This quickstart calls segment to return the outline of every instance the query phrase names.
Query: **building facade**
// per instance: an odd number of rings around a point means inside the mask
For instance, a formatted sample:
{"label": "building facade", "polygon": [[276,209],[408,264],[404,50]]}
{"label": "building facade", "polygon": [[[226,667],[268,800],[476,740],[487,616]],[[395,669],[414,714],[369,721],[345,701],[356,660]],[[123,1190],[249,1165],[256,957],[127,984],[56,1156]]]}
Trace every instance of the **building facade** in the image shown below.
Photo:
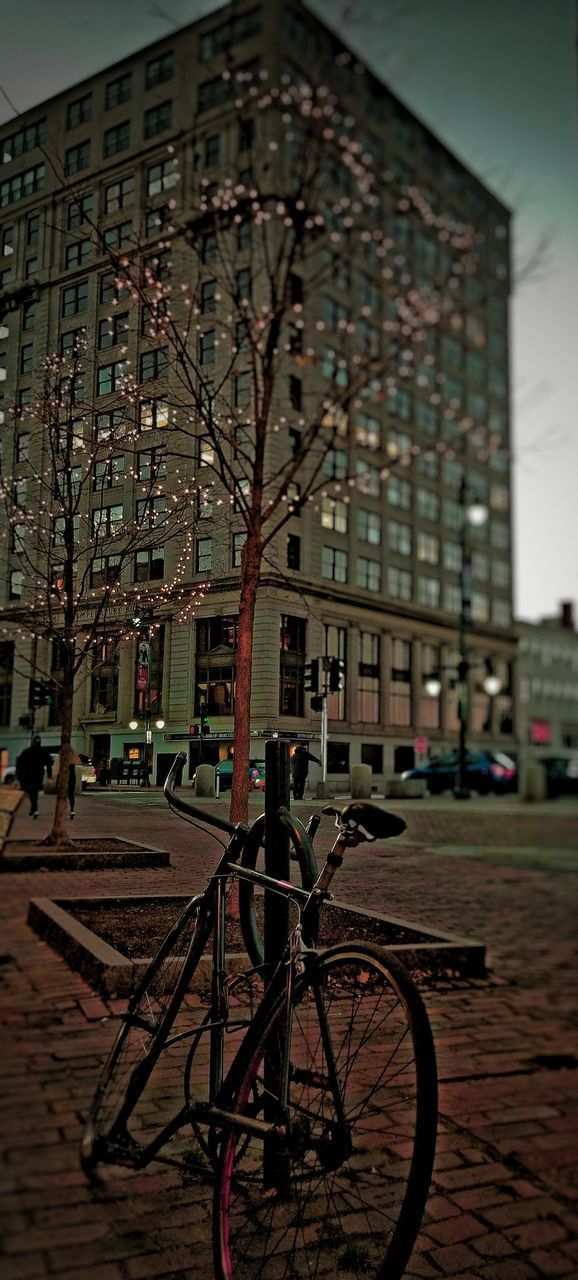
{"label": "building facade", "polygon": [[517,622],[518,642],[518,654],[517,661],[519,746],[520,756],[525,763],[556,758],[578,761],[578,637],[575,628],[571,603],[564,603],[558,616],[535,622]]}
{"label": "building facade", "polygon": [[[172,372],[160,366],[143,319],[128,322],[105,251],[129,252],[133,238],[156,247],[166,206],[176,192],[186,219],[188,190],[242,175],[251,121],[240,123],[223,90],[223,72],[236,68],[250,77],[266,66],[271,81],[315,79],[321,63],[354,134],[371,151],[377,172],[420,195],[452,225],[472,228],[477,246],[475,270],[456,284],[461,304],[430,336],[425,356],[389,394],[350,412],[344,438],[324,458],[327,492],[294,513],[263,572],[256,619],[251,720],[257,758],[260,740],[272,732],[316,744],[321,721],[304,686],[306,663],[335,656],[344,663],[345,687],[329,695],[328,777],[337,783],[359,760],[371,764],[377,785],[413,763],[417,745],[422,754],[453,746],[457,733],[457,623],[467,593],[470,744],[511,751],[514,743],[508,319],[510,215],[491,193],[297,0],[268,0],[267,5],[237,4],[202,19],[56,96],[0,130],[0,407],[3,456],[12,458],[16,482],[27,480],[26,419],[40,362],[82,326],[87,336],[87,410],[82,428],[90,439],[114,430],[114,380],[128,357],[140,389],[138,452],[151,453],[168,422]],[[162,780],[176,751],[188,745],[192,770],[198,756],[198,735],[189,732],[205,710],[211,724],[204,752],[215,760],[232,749],[238,576],[242,537],[234,506],[215,503],[196,528],[183,578],[192,590],[211,580],[191,620],[158,619],[151,635],[146,709],[138,682],[138,634],[117,641],[138,601],[139,585],[169,578],[183,549],[173,544],[141,552],[121,602],[107,614],[107,629],[78,684],[75,705],[75,745],[97,758],[143,758],[145,722],[152,740],[154,780]],[[10,537],[5,537],[0,729],[3,758],[12,760],[27,739],[30,666],[50,677],[57,661],[47,641],[29,639],[18,629],[18,607],[26,588]],[[400,217],[394,208],[388,227],[390,252],[406,265],[408,286],[435,291],[452,270],[441,225]],[[346,323],[349,305],[362,298],[367,330],[389,313],[385,273],[342,263],[315,306],[327,333]],[[288,375],[283,417],[288,447],[304,428],[309,372],[301,355]],[[128,509],[137,499],[126,466],[110,479],[109,510]],[[47,740],[58,739],[58,699],[35,714]],[[502,692],[489,703],[481,682],[488,662],[502,679]],[[200,325],[204,354],[218,363],[213,319]],[[484,524],[464,527],[466,503],[474,500],[487,508]],[[208,315],[215,309],[215,286],[208,260],[202,286]],[[424,692],[424,677],[442,673],[443,695],[433,700]],[[197,439],[188,461],[194,474],[208,461]],[[250,270],[250,249],[238,238],[238,271]]]}

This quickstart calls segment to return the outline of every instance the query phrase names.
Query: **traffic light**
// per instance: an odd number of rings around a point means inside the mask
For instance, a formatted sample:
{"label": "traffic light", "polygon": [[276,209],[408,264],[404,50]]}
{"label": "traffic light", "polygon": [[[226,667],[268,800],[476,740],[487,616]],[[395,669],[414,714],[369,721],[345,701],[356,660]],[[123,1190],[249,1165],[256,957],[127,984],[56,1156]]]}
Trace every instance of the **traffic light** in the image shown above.
{"label": "traffic light", "polygon": [[343,660],[336,658],[332,658],[330,663],[329,676],[329,692],[338,692],[344,689],[345,683],[345,664]]}
{"label": "traffic light", "polygon": [[305,665],[305,690],[313,693],[317,693],[319,689],[319,659],[315,659]]}
{"label": "traffic light", "polygon": [[323,696],[318,695],[311,698],[311,711],[322,711],[323,707]]}
{"label": "traffic light", "polygon": [[211,732],[211,724],[210,720],[205,712],[202,712],[200,719],[200,731],[203,736]]}

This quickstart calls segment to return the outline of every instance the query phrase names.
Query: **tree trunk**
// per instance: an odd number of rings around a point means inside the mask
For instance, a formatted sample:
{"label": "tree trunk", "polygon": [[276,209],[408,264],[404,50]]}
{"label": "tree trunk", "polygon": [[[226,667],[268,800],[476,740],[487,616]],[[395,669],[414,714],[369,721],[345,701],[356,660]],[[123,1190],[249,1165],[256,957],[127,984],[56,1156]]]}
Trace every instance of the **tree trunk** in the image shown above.
{"label": "tree trunk", "polygon": [[247,822],[248,815],[250,737],[253,637],[256,600],[260,577],[262,550],[260,530],[249,530],[243,553],[241,573],[241,585],[236,660],[235,702],[234,707],[234,750],[230,818],[230,822]]}
{"label": "tree trunk", "polygon": [[61,706],[61,744],[52,829],[43,844],[62,849],[73,849],[74,845],[69,836],[67,822],[68,782],[70,762],[72,754],[71,741],[74,677],[73,656],[67,653],[63,665],[63,672]]}

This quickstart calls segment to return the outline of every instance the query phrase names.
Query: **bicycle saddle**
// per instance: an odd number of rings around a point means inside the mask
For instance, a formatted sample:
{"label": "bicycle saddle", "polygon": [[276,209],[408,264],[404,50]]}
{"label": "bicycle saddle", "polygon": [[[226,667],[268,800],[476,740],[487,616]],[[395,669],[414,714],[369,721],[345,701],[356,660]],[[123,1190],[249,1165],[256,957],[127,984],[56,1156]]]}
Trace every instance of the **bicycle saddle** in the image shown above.
{"label": "bicycle saddle", "polygon": [[401,835],[406,828],[406,823],[399,817],[386,811],[379,806],[366,801],[357,800],[351,802],[342,809],[331,806],[324,806],[321,812],[338,817],[341,824],[351,829],[356,827],[362,831],[368,839],[386,839]]}

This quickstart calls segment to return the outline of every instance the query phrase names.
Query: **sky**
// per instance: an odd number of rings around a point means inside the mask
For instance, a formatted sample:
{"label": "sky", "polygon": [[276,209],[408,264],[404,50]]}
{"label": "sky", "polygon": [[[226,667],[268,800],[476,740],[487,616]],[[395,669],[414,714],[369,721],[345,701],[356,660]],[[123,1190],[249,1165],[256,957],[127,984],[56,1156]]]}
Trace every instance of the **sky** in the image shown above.
{"label": "sky", "polygon": [[[512,300],[512,380],[515,601],[516,616],[532,619],[557,613],[560,600],[573,600],[578,621],[578,216],[575,0],[377,0],[310,0],[311,7],[341,34],[388,85],[513,211],[516,279]],[[69,0],[1,0],[0,37],[0,87],[20,112],[219,6],[212,0]],[[0,96],[0,124],[14,113]]]}

